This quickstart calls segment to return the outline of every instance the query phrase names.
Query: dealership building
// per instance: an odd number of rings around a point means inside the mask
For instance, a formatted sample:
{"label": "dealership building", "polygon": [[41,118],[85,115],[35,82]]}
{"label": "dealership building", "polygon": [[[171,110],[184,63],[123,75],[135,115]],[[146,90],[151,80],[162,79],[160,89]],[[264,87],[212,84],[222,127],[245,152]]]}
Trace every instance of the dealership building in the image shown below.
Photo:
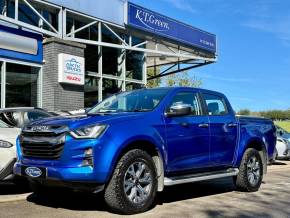
{"label": "dealership building", "polygon": [[124,0],[21,0],[0,0],[0,46],[1,88],[1,108],[26,106],[40,107],[50,110],[73,110],[88,107],[117,92],[145,87],[148,81],[172,74],[182,72],[216,62],[217,56],[217,44],[215,35],[191,26],[166,16]]}

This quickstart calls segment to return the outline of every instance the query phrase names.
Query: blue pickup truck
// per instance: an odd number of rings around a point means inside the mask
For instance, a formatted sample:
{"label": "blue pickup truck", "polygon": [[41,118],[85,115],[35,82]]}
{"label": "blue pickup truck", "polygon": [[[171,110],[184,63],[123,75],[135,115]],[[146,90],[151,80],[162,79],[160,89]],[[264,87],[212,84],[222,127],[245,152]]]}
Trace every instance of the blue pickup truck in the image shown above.
{"label": "blue pickup truck", "polygon": [[138,213],[148,210],[153,203],[157,192],[162,191],[166,186],[225,177],[232,177],[238,190],[251,192],[257,191],[267,170],[267,164],[273,157],[276,140],[275,128],[272,121],[262,118],[242,117],[236,116],[226,97],[222,93],[206,90],[182,87],[172,88],[143,89],[119,93],[106,99],[94,107],[84,115],[65,117],[49,118],[35,122],[25,127],[18,139],[18,160],[14,167],[14,173],[28,178],[34,191],[38,194],[42,194],[49,188],[63,187],[84,191],[104,193],[104,199],[111,209],[119,213],[126,214]]}

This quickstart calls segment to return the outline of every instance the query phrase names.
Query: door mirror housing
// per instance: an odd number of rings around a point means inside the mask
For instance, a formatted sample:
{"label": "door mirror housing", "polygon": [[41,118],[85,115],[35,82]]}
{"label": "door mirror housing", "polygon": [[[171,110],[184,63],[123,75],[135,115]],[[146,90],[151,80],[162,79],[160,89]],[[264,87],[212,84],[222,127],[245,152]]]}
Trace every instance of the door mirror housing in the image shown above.
{"label": "door mirror housing", "polygon": [[188,104],[177,104],[179,105],[174,105],[169,108],[169,109],[165,114],[166,117],[176,117],[190,115],[192,110],[192,106]]}

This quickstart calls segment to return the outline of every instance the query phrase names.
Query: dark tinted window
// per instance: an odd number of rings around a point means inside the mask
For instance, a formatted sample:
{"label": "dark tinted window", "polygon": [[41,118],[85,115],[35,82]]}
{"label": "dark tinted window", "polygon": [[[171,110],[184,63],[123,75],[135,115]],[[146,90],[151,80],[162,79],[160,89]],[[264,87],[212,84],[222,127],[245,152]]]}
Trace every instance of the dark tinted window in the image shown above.
{"label": "dark tinted window", "polygon": [[203,94],[204,99],[206,103],[208,112],[208,115],[224,115],[228,113],[228,111],[225,103],[225,99],[220,96],[209,94]]}
{"label": "dark tinted window", "polygon": [[199,115],[201,114],[199,105],[198,98],[196,94],[191,92],[179,92],[173,99],[173,100],[170,106],[174,106],[182,104],[187,104],[191,106],[192,108],[192,115]]}

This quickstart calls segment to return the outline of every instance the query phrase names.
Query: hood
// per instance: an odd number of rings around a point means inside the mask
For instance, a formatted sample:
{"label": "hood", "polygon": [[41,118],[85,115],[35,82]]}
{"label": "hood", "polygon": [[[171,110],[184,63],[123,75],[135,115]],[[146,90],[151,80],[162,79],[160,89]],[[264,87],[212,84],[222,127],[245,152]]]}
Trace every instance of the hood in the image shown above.
{"label": "hood", "polygon": [[98,124],[98,123],[103,124],[107,124],[109,125],[114,123],[121,122],[129,121],[137,119],[141,119],[145,116],[143,112],[139,113],[137,112],[135,113],[129,113],[107,114],[85,115],[65,116],[53,117],[47,118],[32,122],[30,125],[41,125],[46,126],[44,125],[51,126],[66,126],[70,128],[71,129],[76,129],[84,126]]}

